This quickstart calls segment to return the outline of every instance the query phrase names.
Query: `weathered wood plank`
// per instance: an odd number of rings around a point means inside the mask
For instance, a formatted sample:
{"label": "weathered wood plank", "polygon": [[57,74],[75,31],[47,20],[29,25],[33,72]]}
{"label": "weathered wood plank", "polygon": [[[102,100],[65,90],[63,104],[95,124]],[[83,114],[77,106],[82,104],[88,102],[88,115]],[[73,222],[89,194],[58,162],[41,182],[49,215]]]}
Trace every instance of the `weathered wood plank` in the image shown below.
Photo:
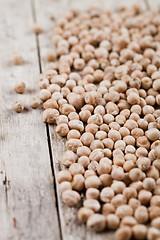
{"label": "weathered wood plank", "polygon": [[[35,240],[40,239],[55,240],[60,239],[59,230],[53,185],[53,180],[51,171],[46,130],[41,119],[41,110],[35,110],[27,109],[19,115],[12,110],[13,101],[18,98],[25,101],[27,108],[30,96],[39,93],[34,90],[38,88],[39,68],[37,52],[36,40],[34,35],[31,30],[33,22],[30,1],[12,0],[1,1],[0,14],[1,41],[0,50],[1,55],[0,60],[0,117],[0,169],[0,239],[3,240],[29,240]],[[21,66],[13,66],[10,59],[14,51],[19,52],[25,58],[25,63]],[[13,90],[13,86],[18,81],[24,81],[27,86],[27,92],[22,96],[18,96]]]}
{"label": "weathered wood plank", "polygon": [[160,1],[158,0],[153,0],[155,1],[149,0],[145,0],[146,2],[147,4],[148,2],[148,7],[151,9],[158,9],[156,10],[160,9]]}
{"label": "weathered wood plank", "polygon": [[[34,0],[35,4],[35,9],[37,22],[41,24],[46,32],[38,37],[39,41],[40,51],[42,66],[42,70],[46,69],[47,62],[46,64],[45,56],[47,49],[52,47],[51,38],[52,30],[55,24],[56,23],[51,20],[51,16],[57,18],[63,11],[71,7],[81,10],[85,10],[91,5],[96,5],[101,7],[105,6],[105,8],[113,9],[117,9],[117,5],[124,2],[128,5],[131,5],[135,3],[139,3],[138,0],[133,0],[129,1],[125,0],[113,0],[104,1],[94,0],[96,1],[90,0],[85,1],[71,0],[59,0],[61,1],[55,0],[56,1],[49,0],[45,1],[39,0]],[[60,217],[62,231],[62,235],[64,240],[89,240],[93,239],[100,240],[106,239],[110,240],[113,239],[113,232],[107,233],[96,234],[88,230],[85,225],[81,224],[77,219],[77,208],[70,208],[63,203],[61,198],[61,194],[57,191]],[[58,171],[64,168],[61,164],[60,160],[65,150],[65,139],[58,136],[55,131],[55,127],[49,126],[51,142],[53,157],[54,170],[56,175]],[[143,0],[140,3],[143,9],[145,9],[145,4]],[[58,183],[57,185],[57,189],[58,191]]]}

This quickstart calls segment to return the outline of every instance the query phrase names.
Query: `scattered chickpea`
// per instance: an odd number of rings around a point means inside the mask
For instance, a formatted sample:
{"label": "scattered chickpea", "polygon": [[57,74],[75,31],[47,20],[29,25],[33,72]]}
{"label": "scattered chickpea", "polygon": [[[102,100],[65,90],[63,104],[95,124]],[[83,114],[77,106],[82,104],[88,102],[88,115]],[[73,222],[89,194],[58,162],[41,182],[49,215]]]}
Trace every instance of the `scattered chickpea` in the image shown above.
{"label": "scattered chickpea", "polygon": [[12,61],[14,65],[21,65],[23,63],[23,59],[21,55],[17,53],[15,53],[12,58]]}
{"label": "scattered chickpea", "polygon": [[90,216],[87,221],[87,226],[91,229],[97,232],[104,230],[105,226],[106,226],[105,217],[101,214],[94,214]]}
{"label": "scattered chickpea", "polygon": [[30,106],[34,109],[40,106],[41,102],[41,100],[37,97],[32,97],[30,100]]}
{"label": "scattered chickpea", "polygon": [[13,105],[13,109],[18,113],[22,112],[24,109],[24,105],[20,100],[16,100]]}
{"label": "scattered chickpea", "polygon": [[75,205],[79,202],[81,198],[80,199],[80,194],[77,192],[73,190],[67,190],[62,193],[62,198],[64,203],[71,207]]}
{"label": "scattered chickpea", "polygon": [[20,93],[21,94],[25,92],[26,88],[26,86],[24,82],[20,82],[15,85],[14,89],[16,93]]}

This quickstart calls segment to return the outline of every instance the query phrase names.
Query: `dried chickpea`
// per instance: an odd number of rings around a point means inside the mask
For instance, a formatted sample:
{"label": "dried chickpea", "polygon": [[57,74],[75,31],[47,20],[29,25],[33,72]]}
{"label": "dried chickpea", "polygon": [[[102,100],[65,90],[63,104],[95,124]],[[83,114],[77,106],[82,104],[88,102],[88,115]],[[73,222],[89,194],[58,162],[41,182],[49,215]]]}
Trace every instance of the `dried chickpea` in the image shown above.
{"label": "dried chickpea", "polygon": [[17,53],[15,53],[12,58],[12,61],[14,65],[21,65],[23,62],[23,57]]}
{"label": "dried chickpea", "polygon": [[40,106],[41,102],[41,100],[37,97],[32,97],[30,100],[30,106],[34,109]]}
{"label": "dried chickpea", "polygon": [[43,122],[46,123],[56,123],[56,121],[59,115],[59,111],[55,109],[49,108],[47,109],[45,109],[43,113]]}
{"label": "dried chickpea", "polygon": [[95,212],[98,212],[100,209],[100,204],[98,200],[94,199],[86,199],[85,201],[84,199],[83,206],[91,209]]}
{"label": "dried chickpea", "polygon": [[82,174],[83,176],[84,172],[84,168],[81,164],[77,163],[74,163],[70,165],[69,170],[69,171],[71,174],[73,176],[77,174]]}
{"label": "dried chickpea", "polygon": [[43,89],[41,90],[40,91],[39,96],[40,100],[44,101],[43,102],[49,99],[50,97],[51,99],[51,95],[50,91],[46,90],[48,89]]}
{"label": "dried chickpea", "polygon": [[67,190],[62,193],[62,198],[64,203],[71,207],[75,205],[80,201],[80,197],[79,193],[73,190]]}
{"label": "dried chickpea", "polygon": [[105,221],[105,217],[101,214],[94,214],[90,216],[87,221],[87,226],[91,229],[97,232],[99,232],[103,230],[104,230],[104,229],[106,225]]}
{"label": "dried chickpea", "polygon": [[72,189],[78,191],[82,191],[84,187],[85,180],[82,174],[78,174],[74,175],[71,183],[72,187]]}
{"label": "dried chickpea", "polygon": [[18,113],[22,112],[24,109],[24,105],[20,100],[16,100],[13,105],[13,109]]}
{"label": "dried chickpea", "polygon": [[147,227],[145,225],[141,224],[138,224],[134,225],[132,229],[134,238],[138,240],[145,240],[147,236]]}
{"label": "dried chickpea", "polygon": [[144,206],[140,206],[135,210],[134,215],[135,217],[138,222],[138,223],[142,224],[147,222],[149,217],[147,208]]}
{"label": "dried chickpea", "polygon": [[58,173],[57,177],[58,183],[61,183],[65,181],[71,182],[72,178],[72,177],[69,171],[65,170],[67,171],[64,170],[59,172]]}
{"label": "dried chickpea", "polygon": [[83,222],[87,222],[87,221],[90,216],[94,214],[94,211],[92,209],[84,207],[81,207],[78,212],[78,219]]}
{"label": "dried chickpea", "polygon": [[62,160],[62,164],[67,167],[68,167],[73,163],[75,163],[76,158],[74,152],[73,152],[69,150],[67,152],[66,150],[64,154],[63,155]]}
{"label": "dried chickpea", "polygon": [[114,214],[108,214],[106,217],[106,222],[107,228],[113,230],[118,228],[120,221],[118,217]]}
{"label": "dried chickpea", "polygon": [[35,34],[39,34],[43,32],[43,30],[41,26],[42,25],[40,25],[37,23],[35,23],[32,28],[32,29]]}
{"label": "dried chickpea", "polygon": [[86,199],[99,199],[100,193],[98,189],[94,188],[88,188],[86,192]]}
{"label": "dried chickpea", "polygon": [[132,231],[130,227],[126,226],[124,226],[120,228],[115,232],[115,240],[121,240],[125,239],[126,240],[130,240],[132,235]]}
{"label": "dried chickpea", "polygon": [[91,176],[87,177],[85,181],[85,185],[86,189],[91,188],[99,188],[101,184],[101,180],[96,176]]}
{"label": "dried chickpea", "polygon": [[[67,140],[72,139],[79,139],[80,137],[81,136],[79,131],[74,129],[73,129],[69,131],[68,130],[67,139]],[[58,126],[59,126],[59,125],[58,124]]]}
{"label": "dried chickpea", "polygon": [[18,84],[17,82],[14,88],[14,89],[16,93],[20,93],[21,94],[25,92],[26,88],[26,86],[24,82],[18,82]]}

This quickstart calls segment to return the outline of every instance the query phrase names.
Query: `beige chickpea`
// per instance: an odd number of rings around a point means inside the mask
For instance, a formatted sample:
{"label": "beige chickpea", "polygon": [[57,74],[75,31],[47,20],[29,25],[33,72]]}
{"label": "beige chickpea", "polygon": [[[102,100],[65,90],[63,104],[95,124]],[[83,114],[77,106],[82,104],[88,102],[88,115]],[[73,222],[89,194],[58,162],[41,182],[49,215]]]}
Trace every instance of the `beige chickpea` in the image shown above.
{"label": "beige chickpea", "polygon": [[72,151],[75,152],[77,151],[78,147],[81,147],[82,145],[81,141],[78,139],[74,139],[73,138],[69,139],[66,143],[66,147],[67,149]]}
{"label": "beige chickpea", "polygon": [[95,199],[86,199],[85,201],[84,199],[83,206],[91,209],[95,212],[98,212],[99,211],[101,206],[100,205],[99,201]]}
{"label": "beige chickpea", "polygon": [[38,97],[34,96],[36,97],[31,97],[30,102],[30,106],[34,109],[40,106],[41,102],[41,101]]}
{"label": "beige chickpea", "polygon": [[99,177],[99,178],[101,181],[103,187],[107,187],[111,186],[112,182],[112,179],[110,175],[108,174],[101,174]]}
{"label": "beige chickpea", "polygon": [[121,222],[121,226],[125,226],[132,227],[138,224],[137,223],[137,222],[135,218],[131,216],[127,216],[123,218]]}
{"label": "beige chickpea", "polygon": [[58,183],[62,183],[62,182],[66,181],[70,182],[72,179],[72,177],[69,171],[65,170],[58,172],[57,177],[57,179]]}
{"label": "beige chickpea", "polygon": [[132,231],[130,227],[126,226],[122,226],[124,227],[118,228],[118,229],[115,233],[115,240],[124,240],[122,239],[130,240],[132,235]]}
{"label": "beige chickpea", "polygon": [[84,122],[87,122],[91,115],[91,112],[88,110],[82,110],[79,114],[80,119]]}
{"label": "beige chickpea", "polygon": [[130,133],[129,129],[125,127],[121,127],[119,130],[120,135],[121,133],[122,138],[129,135]]}
{"label": "beige chickpea", "polygon": [[117,207],[121,205],[123,205],[127,203],[127,199],[122,195],[124,194],[118,194],[111,199],[111,204],[112,202],[113,206]]}
{"label": "beige chickpea", "polygon": [[73,120],[79,120],[79,115],[75,112],[70,112],[68,116],[68,118],[70,121]]}
{"label": "beige chickpea", "polygon": [[72,187],[72,189],[77,191],[81,191],[85,188],[84,187],[85,180],[82,174],[77,174],[75,175],[74,175],[71,183]]}
{"label": "beige chickpea", "polygon": [[18,113],[22,112],[24,110],[24,106],[23,102],[19,101],[21,100],[16,100],[13,104],[13,106],[12,106],[14,110]]}
{"label": "beige chickpea", "polygon": [[120,181],[114,180],[114,181],[111,186],[112,189],[114,190],[115,194],[119,194],[123,192],[123,191],[126,187],[125,183]]}
{"label": "beige chickpea", "polygon": [[151,227],[148,229],[147,238],[149,240],[154,240],[158,239],[160,235],[160,231],[156,228],[155,227]]}
{"label": "beige chickpea", "polygon": [[21,65],[23,62],[24,61],[22,56],[17,53],[14,53],[13,57],[12,58],[12,63],[15,65]]}
{"label": "beige chickpea", "polygon": [[142,179],[142,171],[138,168],[133,168],[135,169],[131,169],[129,172],[129,177],[134,183],[134,181],[138,181]]}
{"label": "beige chickpea", "polygon": [[98,148],[99,149],[104,149],[104,146],[102,141],[98,140],[93,140],[91,144],[90,143],[90,147],[91,151],[92,151]]}
{"label": "beige chickpea", "polygon": [[108,137],[114,141],[115,143],[117,140],[121,140],[121,136],[119,132],[115,130],[110,130],[108,133]]}
{"label": "beige chickpea", "polygon": [[85,185],[86,189],[91,188],[99,188],[101,184],[101,180],[96,176],[91,176],[87,177],[85,181]]}
{"label": "beige chickpea", "polygon": [[156,169],[156,167],[152,165],[148,171],[147,172],[147,177],[150,177],[156,180],[159,178],[159,171],[160,170]]}
{"label": "beige chickpea", "polygon": [[73,176],[77,174],[82,174],[83,176],[84,172],[84,168],[81,164],[77,163],[74,163],[70,165],[69,170],[69,171],[71,174]]}
{"label": "beige chickpea", "polygon": [[114,214],[108,214],[106,217],[106,222],[107,228],[113,230],[118,228],[120,221],[118,217]]}
{"label": "beige chickpea", "polygon": [[91,152],[90,148],[89,148],[85,146],[81,146],[83,147],[78,147],[77,152],[78,157],[85,156],[89,157],[87,156],[89,156]]}
{"label": "beige chickpea", "polygon": [[86,92],[85,95],[85,100],[86,104],[87,104],[91,105],[96,106],[100,97],[101,97],[101,94],[95,91],[88,91],[90,92]]}
{"label": "beige chickpea", "polygon": [[146,148],[142,147],[138,147],[140,148],[137,148],[136,152],[136,156],[139,158],[140,157],[147,157],[148,156],[148,152]]}
{"label": "beige chickpea", "polygon": [[49,99],[43,103],[43,108],[46,109],[50,108],[57,109],[58,109],[58,105],[56,100],[52,99]]}
{"label": "beige chickpea", "polygon": [[140,201],[135,198],[130,198],[128,202],[128,204],[133,210],[134,212],[140,205]]}
{"label": "beige chickpea", "polygon": [[145,178],[143,181],[143,185],[144,189],[145,189],[149,191],[153,191],[155,187],[156,183],[154,179],[152,178]]}
{"label": "beige chickpea", "polygon": [[49,99],[50,97],[51,99],[51,93],[46,89],[42,89],[39,94],[39,96],[40,100],[45,101]]}
{"label": "beige chickpea", "polygon": [[94,188],[88,188],[86,192],[86,199],[99,199],[100,193],[98,189]]}
{"label": "beige chickpea", "polygon": [[62,193],[67,190],[72,190],[71,183],[72,182],[64,181],[61,183],[60,182],[59,188],[61,193]]}
{"label": "beige chickpea", "polygon": [[57,57],[56,51],[52,50],[54,49],[49,49],[46,54],[46,57],[47,61],[55,61]]}
{"label": "beige chickpea", "polygon": [[146,190],[140,190],[138,196],[138,198],[141,203],[141,204],[146,205],[147,205],[150,200],[152,196],[152,193],[150,191]]}
{"label": "beige chickpea", "polygon": [[86,156],[81,156],[78,160],[79,165],[80,164],[85,168],[87,168],[90,162],[89,158]]}
{"label": "beige chickpea", "polygon": [[102,140],[102,142],[105,148],[107,148],[111,150],[113,149],[114,144],[113,140],[109,138],[106,138]]}
{"label": "beige chickpea", "polygon": [[62,198],[64,203],[71,207],[75,205],[79,202],[81,197],[80,197],[79,193],[73,190],[67,190],[62,193]]}
{"label": "beige chickpea", "polygon": [[79,131],[74,129],[73,129],[69,131],[68,130],[67,139],[67,140],[72,139],[79,139],[80,137],[81,136]]}
{"label": "beige chickpea", "polygon": [[83,145],[88,146],[90,146],[91,143],[94,139],[94,135],[93,134],[89,132],[84,132],[86,133],[83,133],[80,139]]}
{"label": "beige chickpea", "polygon": [[160,217],[160,207],[156,206],[151,206],[148,208],[149,216],[150,220],[152,220],[158,217]]}
{"label": "beige chickpea", "polygon": [[62,160],[62,164],[67,167],[68,167],[73,163],[75,163],[75,159],[76,160],[74,152],[73,152],[69,150],[67,151],[63,154]]}
{"label": "beige chickpea", "polygon": [[135,210],[134,215],[135,217],[138,222],[138,223],[142,224],[147,222],[149,217],[147,208],[144,206],[140,206]]}
{"label": "beige chickpea", "polygon": [[26,88],[26,86],[24,82],[19,82],[18,84],[17,82],[14,88],[14,89],[16,93],[20,93],[21,94],[25,92]]}
{"label": "beige chickpea", "polygon": [[87,227],[88,227],[92,230],[97,231],[95,232],[99,232],[103,230],[104,230],[105,226],[106,226],[105,217],[101,214],[94,214],[90,216],[87,221]]}
{"label": "beige chickpea", "polygon": [[110,203],[105,203],[102,207],[102,213],[105,217],[106,216],[109,214],[115,213],[115,207]]}
{"label": "beige chickpea", "polygon": [[158,140],[160,137],[160,131],[158,129],[154,128],[151,129],[150,128],[147,132],[146,130],[146,135],[149,140],[154,141]]}
{"label": "beige chickpea", "polygon": [[57,133],[61,136],[63,137],[67,135],[69,131],[69,129],[68,124],[64,123],[59,124],[56,128],[56,133]]}
{"label": "beige chickpea", "polygon": [[133,226],[132,230],[134,238],[138,240],[145,240],[147,236],[147,231],[148,231],[146,226],[142,224],[137,224]]}
{"label": "beige chickpea", "polygon": [[116,104],[112,102],[108,102],[106,105],[107,114],[113,114],[111,115],[115,116],[119,113],[119,109],[117,105]]}
{"label": "beige chickpea", "polygon": [[124,179],[124,172],[123,168],[119,167],[115,167],[113,170],[112,168],[111,175],[114,180],[116,180],[120,181]]}
{"label": "beige chickpea", "polygon": [[139,127],[144,130],[146,130],[148,126],[148,122],[143,119],[139,119],[137,122]]}
{"label": "beige chickpea", "polygon": [[110,202],[110,201],[113,197],[114,196],[114,192],[112,188],[108,187],[104,187],[106,188],[103,188],[100,194],[100,197],[101,201],[102,201],[106,203]]}
{"label": "beige chickpea", "polygon": [[65,104],[61,106],[60,105],[59,111],[60,109],[61,114],[64,115],[68,116],[71,112],[76,112],[75,108],[71,105],[69,104]]}
{"label": "beige chickpea", "polygon": [[125,204],[122,205],[118,206],[120,207],[117,207],[115,214],[121,219],[125,217],[126,216],[132,216],[133,215],[133,211],[131,207],[129,205]]}
{"label": "beige chickpea", "polygon": [[36,23],[35,23],[32,28],[32,29],[35,34],[39,34],[43,32],[43,30],[40,24]]}
{"label": "beige chickpea", "polygon": [[93,123],[89,123],[91,124],[87,124],[85,128],[85,131],[88,132],[92,133],[94,136],[97,132],[99,127],[95,124]]}
{"label": "beige chickpea", "polygon": [[97,169],[98,163],[97,161],[91,161],[88,166],[89,171],[90,170],[94,170],[96,173]]}
{"label": "beige chickpea", "polygon": [[101,141],[107,137],[107,133],[104,131],[100,131],[102,130],[98,131],[95,135],[95,138],[101,140]]}
{"label": "beige chickpea", "polygon": [[133,145],[134,147],[135,143],[135,138],[132,136],[128,135],[124,137],[123,136],[123,140],[126,144],[127,145]]}
{"label": "beige chickpea", "polygon": [[111,114],[105,114],[103,117],[104,124],[105,123],[109,125],[111,122],[115,121],[114,120],[114,116]]}
{"label": "beige chickpea", "polygon": [[45,109],[43,113],[43,122],[46,123],[56,123],[56,119],[57,119],[59,115],[59,111],[55,109],[49,108],[47,109]]}
{"label": "beige chickpea", "polygon": [[78,219],[82,222],[87,222],[88,218],[95,213],[94,212],[92,209],[84,207],[81,207],[78,212]]}
{"label": "beige chickpea", "polygon": [[136,142],[137,147],[143,147],[147,149],[147,151],[150,147],[150,143],[147,137],[145,136],[141,136],[143,137],[138,137],[136,141]]}
{"label": "beige chickpea", "polygon": [[152,196],[150,203],[151,206],[156,206],[160,207],[160,196],[158,195],[154,195],[156,196]]}
{"label": "beige chickpea", "polygon": [[128,200],[132,198],[136,198],[137,197],[137,193],[136,189],[131,187],[128,187],[124,189],[123,192],[124,197]]}
{"label": "beige chickpea", "polygon": [[137,161],[137,165],[140,170],[142,171],[146,171],[150,168],[151,164],[151,162],[149,158],[145,157],[139,157]]}

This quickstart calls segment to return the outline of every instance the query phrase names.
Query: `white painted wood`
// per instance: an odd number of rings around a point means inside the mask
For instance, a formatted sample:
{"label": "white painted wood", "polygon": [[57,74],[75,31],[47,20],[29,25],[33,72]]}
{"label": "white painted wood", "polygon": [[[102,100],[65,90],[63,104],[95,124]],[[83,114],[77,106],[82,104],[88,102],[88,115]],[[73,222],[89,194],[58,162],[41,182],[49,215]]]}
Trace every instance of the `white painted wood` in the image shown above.
{"label": "white painted wood", "polygon": [[[36,41],[35,37],[31,30],[33,22],[31,11],[31,5],[29,0],[22,1],[20,0],[6,0],[1,2],[0,13],[0,27],[1,31],[0,44],[0,119],[0,239],[3,240],[43,240],[55,240],[60,239],[59,230],[53,185],[53,180],[51,171],[46,130],[41,118],[41,110],[31,110],[28,106],[29,97],[38,93],[39,70]],[[13,101],[18,98],[23,100],[28,109],[19,114],[15,113],[12,109]],[[13,86],[18,81],[24,81],[27,86],[27,90],[25,94],[21,96],[17,95],[13,90]],[[20,66],[13,66],[10,59],[14,51],[18,52],[25,58],[25,63]]]}

